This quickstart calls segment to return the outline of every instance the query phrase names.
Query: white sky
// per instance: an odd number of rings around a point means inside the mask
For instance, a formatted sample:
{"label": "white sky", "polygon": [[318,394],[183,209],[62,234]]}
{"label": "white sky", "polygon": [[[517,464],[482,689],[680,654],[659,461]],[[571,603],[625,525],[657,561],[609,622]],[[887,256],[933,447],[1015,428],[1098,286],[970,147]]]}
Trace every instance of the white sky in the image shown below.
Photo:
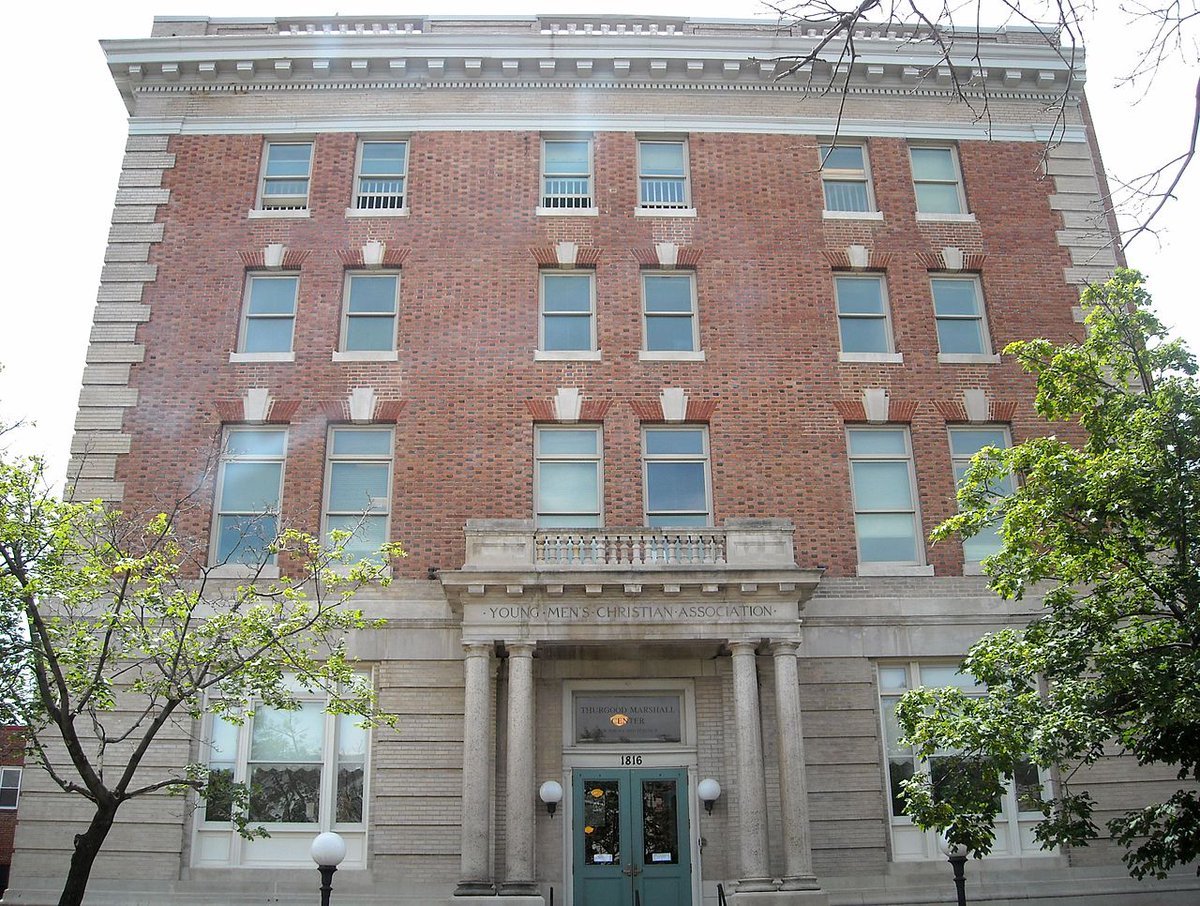
{"label": "white sky", "polygon": [[[112,3],[68,2],[48,10],[16,2],[6,12],[8,74],[0,91],[9,127],[0,155],[8,179],[4,193],[8,226],[0,251],[9,300],[0,323],[0,419],[33,421],[4,439],[12,452],[45,454],[52,475],[60,481],[65,471],[90,326],[126,134],[126,112],[104,62],[98,39],[148,37],[154,15],[200,14],[214,16],[360,14],[364,16],[412,12],[513,14],[530,9],[490,0],[443,0],[410,8],[397,1],[337,0],[248,3],[223,0],[118,0]],[[1098,0],[1106,9],[1084,28],[1088,54],[1087,92],[1108,171],[1128,180],[1186,148],[1198,62],[1196,38],[1184,51],[1192,66],[1175,63],[1146,91],[1113,86],[1134,64],[1140,43],[1114,0]],[[1143,236],[1127,250],[1131,265],[1147,272],[1160,317],[1200,350],[1200,316],[1193,303],[1195,272],[1185,275],[1188,260],[1200,252],[1200,162],[1180,186],[1179,197],[1159,219],[1160,236]],[[542,0],[533,11],[746,18],[770,14],[757,0]]]}

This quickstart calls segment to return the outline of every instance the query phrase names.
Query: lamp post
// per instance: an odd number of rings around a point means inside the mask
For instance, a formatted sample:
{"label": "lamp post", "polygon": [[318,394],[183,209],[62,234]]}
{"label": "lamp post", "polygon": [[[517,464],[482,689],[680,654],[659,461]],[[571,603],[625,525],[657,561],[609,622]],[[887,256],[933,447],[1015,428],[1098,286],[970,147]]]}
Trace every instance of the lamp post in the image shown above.
{"label": "lamp post", "polygon": [[967,857],[967,848],[960,844],[952,844],[943,839],[941,846],[942,851],[946,856],[952,868],[957,895],[957,906],[967,906],[965,890],[965,881],[964,868]]}
{"label": "lamp post", "polygon": [[707,778],[700,781],[697,787],[697,794],[704,806],[707,814],[711,815],[714,804],[721,795],[721,787],[715,779]]}
{"label": "lamp post", "polygon": [[564,792],[561,784],[553,780],[549,780],[541,784],[539,791],[539,797],[544,804],[550,817],[553,818],[557,808],[563,797]]}
{"label": "lamp post", "polygon": [[322,883],[321,889],[321,906],[330,906],[333,874],[346,855],[346,844],[341,836],[332,832],[324,832],[315,837],[311,846],[310,853],[319,870]]}

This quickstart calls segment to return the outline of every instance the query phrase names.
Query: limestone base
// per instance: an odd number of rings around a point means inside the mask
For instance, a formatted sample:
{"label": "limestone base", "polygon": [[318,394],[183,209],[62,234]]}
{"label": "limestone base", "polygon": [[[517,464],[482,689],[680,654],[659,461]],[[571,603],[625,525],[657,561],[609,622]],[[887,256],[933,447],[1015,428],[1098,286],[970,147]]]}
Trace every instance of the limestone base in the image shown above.
{"label": "limestone base", "polygon": [[731,906],[829,906],[829,896],[824,890],[778,890],[774,891],[758,891],[736,892],[730,897]]}

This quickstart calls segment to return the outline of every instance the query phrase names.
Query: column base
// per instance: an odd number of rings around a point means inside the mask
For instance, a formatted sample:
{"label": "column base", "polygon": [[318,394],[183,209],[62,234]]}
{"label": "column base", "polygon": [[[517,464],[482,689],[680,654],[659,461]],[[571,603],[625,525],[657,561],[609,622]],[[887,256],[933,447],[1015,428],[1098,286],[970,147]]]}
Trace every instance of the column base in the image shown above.
{"label": "column base", "polygon": [[793,890],[747,891],[740,889],[731,897],[731,906],[829,906],[828,894],[821,890]]}
{"label": "column base", "polygon": [[785,891],[818,891],[821,889],[818,880],[813,876],[798,876],[796,877],[786,877],[783,879],[779,889]]}
{"label": "column base", "polygon": [[499,886],[498,896],[525,897],[540,896],[540,891],[537,885],[531,881],[507,881]]}
{"label": "column base", "polygon": [[464,880],[459,882],[454,892],[454,897],[489,896],[494,896],[496,891],[492,882],[483,880]]}
{"label": "column base", "polygon": [[773,878],[744,878],[737,881],[737,892],[772,892],[777,890],[778,884]]}

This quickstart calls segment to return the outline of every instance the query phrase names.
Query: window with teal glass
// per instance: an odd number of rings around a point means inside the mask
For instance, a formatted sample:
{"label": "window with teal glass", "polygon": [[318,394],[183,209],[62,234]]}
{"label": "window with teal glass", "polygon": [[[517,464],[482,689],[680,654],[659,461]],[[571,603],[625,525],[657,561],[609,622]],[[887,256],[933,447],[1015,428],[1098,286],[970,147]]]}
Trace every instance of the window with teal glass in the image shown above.
{"label": "window with teal glass", "polygon": [[269,550],[278,532],[287,435],[285,429],[240,427],[227,429],[218,473],[213,552],[213,560],[216,565],[243,565],[252,567],[275,562],[275,555]]}
{"label": "window with teal glass", "polygon": [[350,533],[350,538],[345,543],[345,554],[349,560],[379,560],[379,548],[388,541],[391,494],[393,451],[393,432],[391,428],[373,427],[335,427],[330,430],[327,463],[325,522],[325,533],[336,531]]}
{"label": "window with teal glass", "polygon": [[643,453],[646,523],[650,527],[704,527],[712,524],[709,466],[708,430],[701,427],[644,428]]}
{"label": "window with teal glass", "polygon": [[244,310],[238,352],[251,354],[292,353],[298,289],[298,275],[276,275],[252,274],[247,277]]}
{"label": "window with teal glass", "polygon": [[342,351],[394,351],[396,347],[399,287],[399,275],[395,273],[352,273],[347,273],[345,290],[346,300],[342,329]]}
{"label": "window with teal glass", "polygon": [[539,528],[594,528],[602,525],[602,434],[598,427],[538,427],[535,432],[535,501],[536,523]]}
{"label": "window with teal glass", "polygon": [[[960,487],[973,456],[986,447],[1006,448],[1010,445],[1007,429],[997,426],[978,427],[951,427],[949,431],[951,455],[956,484]],[[977,562],[998,552],[1001,547],[998,525],[990,525],[963,542],[964,558],[967,562]],[[1015,492],[1015,483],[1011,474],[992,481],[987,491],[997,497],[1007,496]]]}
{"label": "window with teal glass", "polygon": [[270,142],[266,145],[260,190],[259,208],[263,210],[295,210],[302,211],[308,209],[312,152],[313,146],[311,142]]}
{"label": "window with teal glass", "polygon": [[882,563],[915,565],[923,563],[924,552],[917,509],[910,438],[906,428],[852,428],[847,431],[855,515],[855,523],[860,563]]}

